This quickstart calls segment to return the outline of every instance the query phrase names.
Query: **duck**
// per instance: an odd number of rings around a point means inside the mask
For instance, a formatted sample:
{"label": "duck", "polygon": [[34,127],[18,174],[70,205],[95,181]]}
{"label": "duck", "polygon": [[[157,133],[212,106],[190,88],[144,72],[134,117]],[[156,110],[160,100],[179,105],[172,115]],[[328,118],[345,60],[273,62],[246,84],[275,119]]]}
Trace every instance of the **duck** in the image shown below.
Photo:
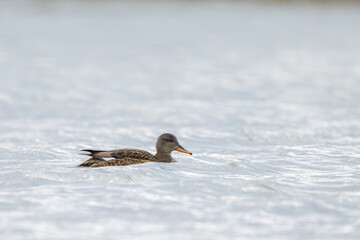
{"label": "duck", "polygon": [[[192,153],[187,150],[180,145],[176,137],[172,134],[166,133],[160,135],[157,139],[156,144],[156,153],[154,155],[147,151],[139,149],[129,148],[118,149],[110,150],[101,150],[83,149],[83,155],[87,155],[92,157],[76,167],[89,167],[93,168],[97,167],[116,166],[124,166],[134,164],[139,164],[149,162],[164,162],[166,163],[175,162],[171,155],[172,151],[176,150],[180,152],[192,155]],[[114,158],[109,160],[105,160],[105,158]]]}

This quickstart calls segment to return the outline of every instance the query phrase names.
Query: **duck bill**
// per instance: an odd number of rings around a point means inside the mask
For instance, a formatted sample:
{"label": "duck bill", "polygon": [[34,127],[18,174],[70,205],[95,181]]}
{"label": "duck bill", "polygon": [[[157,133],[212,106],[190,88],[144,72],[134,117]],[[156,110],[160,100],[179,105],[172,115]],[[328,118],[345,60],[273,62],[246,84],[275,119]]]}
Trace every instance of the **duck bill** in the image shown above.
{"label": "duck bill", "polygon": [[192,153],[188,151],[181,146],[179,144],[179,147],[175,149],[177,151],[192,155]]}

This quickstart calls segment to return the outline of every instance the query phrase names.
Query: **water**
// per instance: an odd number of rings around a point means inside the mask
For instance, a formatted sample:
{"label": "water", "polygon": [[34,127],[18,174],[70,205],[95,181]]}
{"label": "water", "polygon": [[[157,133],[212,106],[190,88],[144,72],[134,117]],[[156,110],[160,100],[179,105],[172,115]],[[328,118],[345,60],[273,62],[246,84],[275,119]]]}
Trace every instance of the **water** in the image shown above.
{"label": "water", "polygon": [[[358,5],[267,5],[232,2],[145,3],[76,1],[1,1],[0,6],[0,161],[0,239],[252,239],[357,239],[360,234],[360,107],[360,9]],[[104,149],[135,147],[154,152],[156,137],[164,132],[174,133],[182,145],[195,155],[173,153],[177,163],[149,163],[138,165],[92,169],[73,168],[87,158],[77,154],[84,148]]]}

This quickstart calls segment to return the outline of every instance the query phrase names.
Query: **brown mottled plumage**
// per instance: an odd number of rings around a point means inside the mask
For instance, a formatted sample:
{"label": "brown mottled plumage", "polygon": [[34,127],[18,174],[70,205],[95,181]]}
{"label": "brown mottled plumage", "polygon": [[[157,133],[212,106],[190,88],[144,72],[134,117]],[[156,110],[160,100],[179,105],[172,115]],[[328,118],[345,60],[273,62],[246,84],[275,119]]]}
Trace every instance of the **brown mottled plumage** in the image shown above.
{"label": "brown mottled plumage", "polygon": [[87,160],[81,164],[76,167],[90,167],[94,165],[99,163],[106,162],[105,160],[101,159],[99,159],[91,158]]}
{"label": "brown mottled plumage", "polygon": [[139,164],[143,163],[150,162],[150,160],[137,159],[131,158],[124,158],[122,159],[113,159],[106,161],[99,162],[95,164],[91,165],[91,167],[97,167],[114,166],[124,166],[134,164]]}
{"label": "brown mottled plumage", "polygon": [[[91,156],[91,158],[78,166],[79,167],[93,167],[116,166],[121,166],[134,164],[138,164],[148,162],[173,162],[174,160],[171,156],[171,152],[175,150],[189,154],[193,154],[183,148],[178,142],[178,141],[174,135],[166,133],[158,137],[157,141],[156,146],[157,153],[154,155],[144,150],[127,148],[123,149],[118,149],[106,151],[98,150],[94,150],[86,149],[81,151],[89,152],[85,154]],[[103,158],[116,158],[107,161]]]}
{"label": "brown mottled plumage", "polygon": [[111,155],[114,158],[120,159],[123,158],[130,158],[147,160],[151,160],[155,157],[152,154],[144,150],[137,149],[125,148],[126,149],[121,149],[113,152]]}

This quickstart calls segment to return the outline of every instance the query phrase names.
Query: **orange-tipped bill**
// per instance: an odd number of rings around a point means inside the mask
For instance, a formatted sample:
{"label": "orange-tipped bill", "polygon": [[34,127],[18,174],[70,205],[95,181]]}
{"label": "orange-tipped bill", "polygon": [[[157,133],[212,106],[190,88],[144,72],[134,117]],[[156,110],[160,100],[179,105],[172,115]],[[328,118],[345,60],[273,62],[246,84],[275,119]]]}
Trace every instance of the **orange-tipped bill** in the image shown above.
{"label": "orange-tipped bill", "polygon": [[179,147],[174,150],[176,150],[180,152],[181,152],[192,155],[192,153],[188,151],[181,146],[179,146]]}

